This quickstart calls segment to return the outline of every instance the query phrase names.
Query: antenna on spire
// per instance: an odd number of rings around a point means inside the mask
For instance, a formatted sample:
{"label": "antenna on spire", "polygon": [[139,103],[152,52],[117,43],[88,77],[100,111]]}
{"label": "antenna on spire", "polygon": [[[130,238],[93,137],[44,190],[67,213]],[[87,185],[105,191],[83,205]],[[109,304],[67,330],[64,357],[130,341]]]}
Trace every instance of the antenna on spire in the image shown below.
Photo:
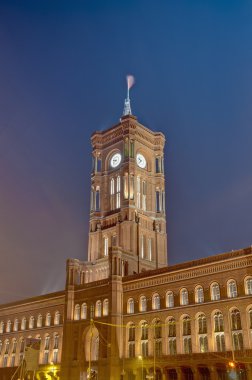
{"label": "antenna on spire", "polygon": [[127,75],[126,79],[127,83],[127,98],[125,100],[124,105],[123,116],[130,115],[132,114],[131,109],[129,94],[129,92],[130,88],[134,85],[135,81],[134,76],[132,75]]}

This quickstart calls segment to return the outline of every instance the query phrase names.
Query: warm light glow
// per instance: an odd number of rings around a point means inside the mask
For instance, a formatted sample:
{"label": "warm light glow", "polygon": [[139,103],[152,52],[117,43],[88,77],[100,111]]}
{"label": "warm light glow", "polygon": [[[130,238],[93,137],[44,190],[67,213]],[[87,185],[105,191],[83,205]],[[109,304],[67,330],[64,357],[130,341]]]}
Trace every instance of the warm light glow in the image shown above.
{"label": "warm light glow", "polygon": [[230,360],[229,365],[231,368],[235,368],[235,362],[231,361]]}

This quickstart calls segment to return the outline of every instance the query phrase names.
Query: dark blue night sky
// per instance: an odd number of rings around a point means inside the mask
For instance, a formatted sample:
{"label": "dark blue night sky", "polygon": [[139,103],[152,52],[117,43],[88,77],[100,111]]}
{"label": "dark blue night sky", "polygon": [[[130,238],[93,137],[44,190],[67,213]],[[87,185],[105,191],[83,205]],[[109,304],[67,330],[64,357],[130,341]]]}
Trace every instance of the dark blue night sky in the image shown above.
{"label": "dark blue night sky", "polygon": [[0,303],[64,288],[65,260],[69,257],[86,259],[87,248],[91,159],[90,135],[93,131],[107,128],[117,123],[122,113],[126,89],[125,75],[131,73],[137,78],[131,93],[132,110],[139,120],[151,129],[164,132],[167,138],[166,155],[167,228],[169,245],[168,258],[170,264],[194,259],[252,245],[252,5],[251,1],[202,0],[86,1],[15,1],[0,1],[0,255],[1,259],[0,280]]}

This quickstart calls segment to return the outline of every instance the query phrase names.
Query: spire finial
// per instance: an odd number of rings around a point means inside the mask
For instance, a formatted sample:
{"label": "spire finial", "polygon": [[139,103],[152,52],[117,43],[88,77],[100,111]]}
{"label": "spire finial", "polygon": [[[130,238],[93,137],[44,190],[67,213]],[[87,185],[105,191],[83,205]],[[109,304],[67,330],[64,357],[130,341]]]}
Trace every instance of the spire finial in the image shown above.
{"label": "spire finial", "polygon": [[132,114],[131,109],[129,94],[129,92],[130,88],[134,85],[135,81],[134,76],[132,75],[127,75],[126,79],[127,83],[127,98],[125,100],[124,105],[123,116],[127,115],[131,115]]}

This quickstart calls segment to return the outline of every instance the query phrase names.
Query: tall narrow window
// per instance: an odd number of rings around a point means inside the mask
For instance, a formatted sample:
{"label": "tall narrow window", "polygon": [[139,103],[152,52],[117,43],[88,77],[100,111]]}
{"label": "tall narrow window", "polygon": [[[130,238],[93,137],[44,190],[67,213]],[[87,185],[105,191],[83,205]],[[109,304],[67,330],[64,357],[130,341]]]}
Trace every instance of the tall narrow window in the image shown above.
{"label": "tall narrow window", "polygon": [[200,314],[198,317],[198,333],[201,334],[206,334],[207,332],[207,325],[206,316],[204,314]]}
{"label": "tall narrow window", "polygon": [[144,180],[142,183],[142,208],[145,212],[147,208],[146,205],[146,195],[147,191],[146,187],[146,183]]}
{"label": "tall narrow window", "polygon": [[158,190],[156,190],[156,212],[160,212],[161,211],[160,196],[160,191]]}
{"label": "tall narrow window", "polygon": [[213,283],[211,286],[211,300],[215,301],[220,299],[220,291],[219,284],[217,283]]}
{"label": "tall narrow window", "polygon": [[141,353],[142,357],[147,357],[148,355],[148,326],[146,322],[143,322],[141,325]]}
{"label": "tall narrow window", "polygon": [[170,317],[168,321],[168,346],[169,354],[171,355],[175,355],[177,354],[176,339],[176,324],[175,319],[174,317]]}
{"label": "tall narrow window", "polygon": [[143,259],[145,255],[144,252],[144,235],[141,235],[140,238],[140,257]]}
{"label": "tall narrow window", "polygon": [[214,316],[214,332],[223,332],[224,330],[224,325],[223,314],[220,312],[216,312]]}
{"label": "tall narrow window", "polygon": [[129,195],[129,182],[128,173],[125,173],[124,180],[124,199],[128,199]]}
{"label": "tall narrow window", "polygon": [[185,316],[182,321],[182,326],[183,328],[182,327],[183,336],[191,335],[191,321],[189,316]]}
{"label": "tall narrow window", "polygon": [[115,206],[114,198],[115,192],[115,183],[114,178],[111,178],[110,183],[110,209],[113,210],[114,210]]}
{"label": "tall narrow window", "polygon": [[97,317],[101,317],[102,311],[102,304],[100,300],[99,299],[96,303],[95,310],[95,316]]}
{"label": "tall narrow window", "polygon": [[11,330],[11,322],[9,319],[6,326],[6,332],[10,332]]}
{"label": "tall narrow window", "polygon": [[4,323],[5,322],[1,321],[0,326],[0,333],[2,334],[4,330]]}
{"label": "tall narrow window", "polygon": [[148,238],[148,260],[151,261],[152,261],[152,238]]}
{"label": "tall narrow window", "polygon": [[84,302],[81,306],[81,319],[87,319],[87,304],[85,303]]}
{"label": "tall narrow window", "polygon": [[137,203],[136,207],[140,209],[141,207],[141,183],[140,178],[141,177],[137,176],[137,201],[136,199]]}
{"label": "tall narrow window", "polygon": [[240,311],[237,309],[233,309],[231,312],[231,329],[234,330],[240,330],[242,329],[241,324],[241,318]]}
{"label": "tall narrow window", "polygon": [[252,277],[248,278],[246,278],[245,281],[245,293],[248,295],[252,295]]}
{"label": "tall narrow window", "polygon": [[159,294],[154,294],[152,298],[152,308],[153,310],[157,310],[160,309],[160,298]]}
{"label": "tall narrow window", "polygon": [[59,325],[60,323],[60,315],[59,311],[56,311],[54,317],[54,325]]}
{"label": "tall narrow window", "polygon": [[106,298],[103,302],[103,316],[107,316],[109,313],[109,300],[107,299]]}
{"label": "tall narrow window", "polygon": [[204,301],[204,292],[202,286],[198,286],[195,291],[195,302],[198,303],[203,303]]}
{"label": "tall narrow window", "polygon": [[143,312],[147,310],[147,301],[145,296],[141,296],[140,298],[139,307],[139,311]]}
{"label": "tall narrow window", "polygon": [[128,300],[127,309],[128,314],[130,314],[134,313],[134,300],[131,298]]}
{"label": "tall narrow window", "polygon": [[18,331],[18,320],[17,318],[14,320],[13,329],[14,332]]}
{"label": "tall narrow window", "polygon": [[48,326],[52,325],[51,324],[51,315],[52,314],[48,313],[46,315],[45,325]]}
{"label": "tall narrow window", "polygon": [[200,336],[199,339],[199,349],[201,353],[208,352],[208,339],[206,335],[202,336]]}
{"label": "tall narrow window", "polygon": [[165,193],[166,192],[162,191],[162,207],[161,207],[163,212],[165,213]]}
{"label": "tall narrow window", "polygon": [[129,357],[131,358],[135,357],[135,326],[133,323],[129,325],[128,334],[128,345]]}
{"label": "tall narrow window", "polygon": [[121,185],[120,176],[117,176],[116,183],[116,208],[120,208],[120,197]]}
{"label": "tall narrow window", "polygon": [[192,346],[191,337],[185,337],[183,338],[184,352],[186,354],[191,354],[192,352]]}
{"label": "tall narrow window", "polygon": [[233,280],[232,280],[228,282],[228,296],[229,298],[233,298],[237,297],[237,286],[235,281]]}
{"label": "tall narrow window", "polygon": [[104,237],[104,256],[108,256],[108,237]]}
{"label": "tall narrow window", "polygon": [[130,198],[131,200],[134,199],[134,177],[131,173],[130,178]]}
{"label": "tall narrow window", "polygon": [[97,172],[101,172],[102,167],[102,163],[101,158],[97,158]]}
{"label": "tall narrow window", "polygon": [[233,349],[236,350],[243,350],[244,346],[243,341],[243,336],[242,332],[239,332],[237,331],[233,333]]}
{"label": "tall narrow window", "polygon": [[33,329],[34,327],[34,318],[32,315],[29,320],[29,329]]}
{"label": "tall narrow window", "polygon": [[80,318],[80,305],[78,304],[76,304],[74,310],[74,320],[79,320]]}
{"label": "tall narrow window", "polygon": [[174,307],[174,296],[172,291],[168,291],[166,294],[166,307],[170,308],[173,307]]}
{"label": "tall narrow window", "polygon": [[248,312],[249,322],[249,328],[252,329],[252,308],[250,308]]}
{"label": "tall narrow window", "polygon": [[42,327],[42,316],[40,313],[37,318],[37,327]]}
{"label": "tall narrow window", "polygon": [[100,188],[98,187],[96,188],[95,197],[95,211],[100,211]]}
{"label": "tall narrow window", "polygon": [[219,334],[215,334],[215,336],[216,350],[219,352],[224,352],[226,350],[225,345],[225,340],[224,333],[217,333]]}
{"label": "tall narrow window", "polygon": [[185,288],[181,290],[180,295],[180,301],[181,305],[187,305],[189,303],[188,298],[188,293],[187,288],[186,290]]}
{"label": "tall narrow window", "polygon": [[124,156],[127,157],[129,156],[129,141],[127,137],[124,141]]}
{"label": "tall narrow window", "polygon": [[26,328],[26,319],[27,318],[23,317],[21,323],[21,330],[25,330]]}
{"label": "tall narrow window", "polygon": [[132,140],[130,140],[130,157],[133,158],[134,158],[134,141]]}

